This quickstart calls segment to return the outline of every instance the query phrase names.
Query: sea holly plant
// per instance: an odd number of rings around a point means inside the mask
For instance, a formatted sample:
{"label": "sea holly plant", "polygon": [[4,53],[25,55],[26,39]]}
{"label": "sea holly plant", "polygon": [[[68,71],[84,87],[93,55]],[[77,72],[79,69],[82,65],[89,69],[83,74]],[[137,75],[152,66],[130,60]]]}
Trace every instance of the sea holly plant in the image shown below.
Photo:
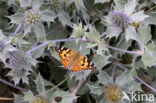
{"label": "sea holly plant", "polygon": [[156,89],[155,83],[156,71],[156,61],[155,57],[156,53],[156,31],[155,33],[156,25],[155,19],[156,15],[155,10],[156,7],[155,0],[150,1],[146,0],[68,0],[0,0],[0,14],[2,14],[0,18],[0,71],[1,75],[0,80],[3,88],[6,92],[0,91],[1,96],[0,100],[8,102],[9,101],[16,103],[95,103],[148,103],[155,103]]}
{"label": "sea holly plant", "polygon": [[127,41],[130,39],[137,40],[135,26],[134,24],[142,23],[145,19],[146,18],[150,16],[147,15],[143,13],[145,12],[141,11],[136,12],[138,11],[136,11],[136,7],[138,3],[138,1],[136,0],[128,0],[128,2],[121,6],[119,2],[118,4],[118,1],[115,2],[115,6],[112,7],[115,8],[111,11],[109,13],[105,18],[104,16],[104,20],[107,24],[105,25],[108,25],[107,32],[108,33],[107,36],[110,37],[114,37],[112,36],[118,37],[120,33],[121,34],[124,30],[124,34]]}
{"label": "sea holly plant", "polygon": [[11,21],[10,23],[12,23],[22,26],[21,29],[21,31],[24,31],[24,35],[26,35],[31,32],[34,32],[36,36],[37,39],[39,40],[40,37],[44,37],[46,36],[45,32],[45,28],[44,27],[43,22],[49,23],[50,22],[54,22],[54,20],[56,17],[55,13],[47,9],[47,10],[40,11],[40,6],[44,3],[36,0],[34,0],[32,1],[32,5],[27,5],[29,7],[33,7],[30,9],[24,9],[26,5],[25,4],[26,3],[30,3],[30,1],[27,1],[23,0],[22,2],[21,0],[21,5],[23,4],[24,7],[22,11],[24,12],[18,12],[11,16],[9,16],[9,17]]}

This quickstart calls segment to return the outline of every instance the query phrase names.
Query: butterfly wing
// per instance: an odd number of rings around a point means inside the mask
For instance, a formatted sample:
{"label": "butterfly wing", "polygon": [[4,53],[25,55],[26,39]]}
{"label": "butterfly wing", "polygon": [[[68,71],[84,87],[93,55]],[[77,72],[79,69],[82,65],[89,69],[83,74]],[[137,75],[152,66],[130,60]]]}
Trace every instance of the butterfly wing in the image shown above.
{"label": "butterfly wing", "polygon": [[96,70],[96,68],[94,64],[90,61],[89,61],[87,57],[83,56],[81,59],[80,63],[81,67],[81,69],[86,70]]}
{"label": "butterfly wing", "polygon": [[70,61],[72,61],[72,58],[76,52],[68,48],[62,47],[56,46],[58,47],[55,47],[56,52],[58,53],[61,59],[62,64],[64,65],[66,69],[68,69],[70,65]]}
{"label": "butterfly wing", "polygon": [[76,71],[79,72],[77,71],[88,70],[96,70],[96,68],[94,64],[88,60],[89,59],[81,54],[78,61],[75,65],[74,64],[71,69],[72,71]]}
{"label": "butterfly wing", "polygon": [[[55,47],[56,52],[58,53],[61,59],[62,64],[64,65],[67,70],[68,68],[72,71],[79,72],[77,71],[88,70],[96,70],[96,68],[94,64],[88,60],[89,59],[78,52],[75,51],[68,48],[62,47],[56,46],[58,47]],[[72,63],[72,67],[71,65]]]}

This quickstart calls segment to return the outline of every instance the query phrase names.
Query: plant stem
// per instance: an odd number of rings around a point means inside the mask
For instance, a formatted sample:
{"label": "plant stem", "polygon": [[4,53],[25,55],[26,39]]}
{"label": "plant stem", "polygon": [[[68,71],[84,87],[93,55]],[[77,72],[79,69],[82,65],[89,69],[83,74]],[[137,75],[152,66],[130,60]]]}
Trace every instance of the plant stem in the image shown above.
{"label": "plant stem", "polygon": [[122,69],[127,72],[129,72],[129,70],[123,66],[121,65],[123,64],[117,63],[115,64]]}
{"label": "plant stem", "polygon": [[73,95],[77,95],[76,94],[83,85],[88,77],[89,77],[90,73],[84,78],[81,78],[81,79],[77,87],[75,87],[73,91],[71,91],[72,96]]}
{"label": "plant stem", "polygon": [[153,7],[143,13],[147,13],[156,8],[156,6]]}
{"label": "plant stem", "polygon": [[111,49],[123,52],[131,54],[134,54],[141,55],[137,52],[133,51],[129,51],[118,48],[113,47],[108,45],[104,45],[107,47]]}
{"label": "plant stem", "polygon": [[151,90],[156,93],[156,89],[151,86],[138,77],[136,76],[134,76],[134,78],[141,82],[143,84]]}
{"label": "plant stem", "polygon": [[76,95],[76,94],[78,91],[83,85],[84,84],[86,79],[82,78],[79,83],[78,86],[74,88],[74,89],[71,93],[72,95]]}
{"label": "plant stem", "polygon": [[47,45],[47,44],[50,42],[46,41],[45,42],[37,46],[26,52],[27,55],[36,50],[42,47]]}
{"label": "plant stem", "polygon": [[72,38],[68,38],[70,39],[64,39],[52,40],[52,42],[61,42],[72,41],[76,41],[76,39]]}
{"label": "plant stem", "polygon": [[1,78],[0,77],[0,82],[1,82],[7,85],[17,89],[21,91],[28,91],[26,89],[16,86],[13,84],[12,84],[9,82]]}
{"label": "plant stem", "polygon": [[12,34],[16,34],[19,30],[21,26],[21,22],[17,27],[14,33]]}
{"label": "plant stem", "polygon": [[[134,77],[134,78],[141,82],[143,84],[151,90],[156,93],[156,89],[151,86],[141,79],[139,77],[135,76]],[[128,73],[129,71],[129,70],[120,64],[118,64],[116,65],[123,69],[127,71]]]}
{"label": "plant stem", "polygon": [[115,78],[114,77],[116,69],[116,64],[113,65],[112,76],[112,81],[113,85],[115,82]]}

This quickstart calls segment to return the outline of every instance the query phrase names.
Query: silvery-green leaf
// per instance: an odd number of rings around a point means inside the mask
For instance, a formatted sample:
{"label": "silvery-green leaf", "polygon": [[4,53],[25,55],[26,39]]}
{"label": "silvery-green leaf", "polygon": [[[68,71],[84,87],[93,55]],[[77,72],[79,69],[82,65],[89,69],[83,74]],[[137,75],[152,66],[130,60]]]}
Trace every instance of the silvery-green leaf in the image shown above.
{"label": "silvery-green leaf", "polygon": [[[67,84],[68,88],[71,90],[78,85],[79,81],[76,80],[76,78],[71,78],[73,79],[68,79]],[[68,74],[70,75],[69,72]]]}
{"label": "silvery-green leaf", "polygon": [[144,11],[140,11],[136,13],[134,13],[131,17],[131,19],[134,20],[132,21],[137,23],[143,21],[145,18],[150,17],[148,15],[144,14]]}
{"label": "silvery-green leaf", "polygon": [[22,97],[24,96],[20,95],[13,93],[15,99],[13,103],[24,103],[26,102],[22,100],[24,99],[18,99],[20,98],[24,98]]}
{"label": "silvery-green leaf", "polygon": [[129,72],[126,71],[121,74],[121,75],[117,77],[115,83],[124,90],[128,91],[126,92],[137,91],[141,91],[140,84],[140,83],[135,82],[134,76],[138,75],[136,73],[136,71],[133,67],[132,70]]}
{"label": "silvery-green leaf", "polygon": [[156,17],[154,16],[149,16],[151,17],[147,17],[145,20],[146,25],[147,24],[151,24],[156,25]]}
{"label": "silvery-green leaf", "polygon": [[[127,50],[131,45],[132,40],[125,41],[127,40],[123,37],[124,38],[121,38],[116,47],[124,50]],[[122,54],[122,52],[119,53]]]}
{"label": "silvery-green leaf", "polygon": [[41,57],[44,53],[44,51],[47,46],[46,44],[45,46],[41,47],[38,49],[32,52],[31,54],[33,58],[37,58]]}
{"label": "silvery-green leaf", "polygon": [[90,73],[92,71],[89,70],[87,71],[75,72],[70,72],[70,78],[71,80],[74,76],[76,80],[81,80],[82,78],[86,79],[86,78]]}
{"label": "silvery-green leaf", "polygon": [[128,15],[130,15],[134,12],[137,5],[138,4],[136,0],[128,0],[128,1],[125,6],[124,10],[124,14],[125,13]]}
{"label": "silvery-green leaf", "polygon": [[149,44],[148,44],[145,50],[146,51],[145,54],[142,55],[142,60],[145,66],[145,67],[155,65],[156,63],[156,58],[154,58],[156,55],[156,47],[154,43],[153,42]]}
{"label": "silvery-green leaf", "polygon": [[95,94],[99,96],[104,92],[104,87],[101,87],[96,84],[87,84],[87,85],[90,89],[91,92],[89,92]]}
{"label": "silvery-green leaf", "polygon": [[32,28],[32,25],[28,24],[25,24],[24,27],[24,34],[26,35],[31,32]]}
{"label": "silvery-green leaf", "polygon": [[46,36],[44,26],[41,24],[36,24],[38,25],[33,25],[33,31],[34,31],[36,35],[38,40],[39,40],[40,37],[42,37]]}
{"label": "silvery-green leaf", "polygon": [[24,83],[29,85],[29,77],[28,79],[27,75],[23,75],[21,78],[23,82]]}
{"label": "silvery-green leaf", "polygon": [[3,61],[4,64],[6,60],[6,56],[4,52],[0,52],[0,60]]}
{"label": "silvery-green leaf", "polygon": [[111,0],[95,0],[94,3],[102,3],[109,2]]}
{"label": "silvery-green leaf", "polygon": [[[44,93],[45,91],[44,79],[43,78],[40,74],[38,74],[36,80],[35,81],[37,88],[38,93]],[[45,97],[45,94],[44,95]]]}
{"label": "silvery-green leaf", "polygon": [[129,41],[130,39],[138,41],[137,40],[136,36],[137,34],[135,28],[136,27],[128,26],[125,30],[125,35],[126,41]]}
{"label": "silvery-green leaf", "polygon": [[31,102],[33,101],[34,97],[33,93],[31,92],[33,91],[28,90],[30,91],[24,92],[24,98],[23,96],[24,101],[32,103]]}
{"label": "silvery-green leaf", "polygon": [[66,1],[67,6],[71,5],[70,4],[74,2],[74,0],[66,0]]}
{"label": "silvery-green leaf", "polygon": [[13,70],[9,71],[9,74],[8,72],[7,76],[11,76],[13,81],[14,81],[15,86],[16,85],[20,83],[19,82],[21,79],[23,83],[29,84],[28,80],[29,80],[27,76],[29,75],[28,71],[19,70],[21,71],[17,70],[11,69]]}
{"label": "silvery-green leaf", "polygon": [[[83,18],[85,21],[86,22],[88,22],[90,18],[89,14],[87,13],[85,9],[81,7],[80,10],[82,12]],[[81,0],[81,1],[82,1],[83,0]]]}
{"label": "silvery-green leaf", "polygon": [[81,95],[80,96],[84,95],[89,92],[90,92],[90,90],[86,84],[86,82],[80,89],[77,93],[77,95]]}
{"label": "silvery-green leaf", "polygon": [[52,24],[54,25],[51,24],[52,27],[50,32],[47,33],[47,39],[50,40],[54,40],[54,41],[58,39],[63,39],[68,37],[66,36],[70,33],[69,32],[65,27],[64,29],[62,24]]}
{"label": "silvery-green leaf", "polygon": [[72,27],[72,24],[71,19],[68,13],[64,11],[59,11],[58,17],[60,22],[61,22],[64,26],[67,25],[71,27]]}
{"label": "silvery-green leaf", "polygon": [[118,37],[122,30],[122,29],[116,27],[112,25],[108,27],[106,32],[106,36],[110,38],[113,37]]}
{"label": "silvery-green leaf", "polygon": [[3,39],[7,37],[4,35],[2,30],[0,28],[0,40],[5,40]]}
{"label": "silvery-green leaf", "polygon": [[103,56],[99,55],[95,55],[92,60],[93,64],[94,63],[98,70],[105,66],[105,65],[109,63],[108,60],[109,56],[104,56],[106,55]]}
{"label": "silvery-green leaf", "polygon": [[7,50],[5,51],[12,51],[10,52],[15,51],[18,49],[16,48],[11,45],[6,45],[5,49]]}
{"label": "silvery-green leaf", "polygon": [[53,12],[49,10],[44,10],[44,12],[43,10],[41,14],[42,16],[42,20],[45,21],[50,21],[54,22],[54,19],[57,17],[54,12]]}
{"label": "silvery-green leaf", "polygon": [[43,0],[32,0],[32,6],[34,10],[39,10],[40,6],[43,4]]}
{"label": "silvery-green leaf", "polygon": [[24,21],[23,17],[24,19],[24,14],[22,13],[18,13],[16,14],[15,14],[11,16],[9,16],[9,19],[12,21],[9,23],[13,23],[18,24],[23,22]]}
{"label": "silvery-green leaf", "polygon": [[[131,83],[129,82],[133,80],[135,79],[133,78],[134,74],[136,74],[135,70],[133,68],[133,72],[131,69],[131,73],[129,73],[126,71],[125,71],[120,75],[117,77],[115,83],[119,85],[119,87],[122,87],[128,84],[129,83]],[[129,80],[130,80],[130,81],[129,81]]]}
{"label": "silvery-green leaf", "polygon": [[96,44],[90,44],[90,43],[85,47],[88,48],[92,48],[98,45]]}
{"label": "silvery-green leaf", "polygon": [[36,66],[38,62],[37,60],[33,58],[29,55],[27,53],[27,57],[29,61],[28,62],[32,65],[36,67]]}
{"label": "silvery-green leaf", "polygon": [[124,0],[114,0],[116,7],[120,9],[123,9],[126,3],[126,1]]}
{"label": "silvery-green leaf", "polygon": [[58,54],[54,49],[55,48],[51,48],[50,51],[51,57],[52,55],[55,59],[60,60],[60,58]]}
{"label": "silvery-green leaf", "polygon": [[133,61],[131,66],[134,68],[138,69],[142,68],[146,67],[145,66],[142,60],[136,60],[137,56],[133,56]]}
{"label": "silvery-green leaf", "polygon": [[102,103],[111,103],[109,102],[108,102],[106,98],[105,97],[99,102]]}
{"label": "silvery-green leaf", "polygon": [[97,76],[99,80],[98,82],[104,85],[105,86],[111,83],[111,79],[112,80],[110,75],[109,75],[105,72],[102,70],[100,70],[98,76]]}
{"label": "silvery-green leaf", "polygon": [[105,41],[103,39],[100,44],[99,43],[98,48],[96,52],[98,52],[96,53],[103,56],[104,55],[103,52],[107,50],[106,46],[105,45]]}
{"label": "silvery-green leaf", "polygon": [[19,44],[31,44],[31,43],[21,38],[20,37],[18,41],[21,43]]}
{"label": "silvery-green leaf", "polygon": [[146,25],[142,26],[141,25],[138,29],[138,35],[142,46],[144,46],[148,43],[151,38],[151,31],[150,27],[149,27]]}
{"label": "silvery-green leaf", "polygon": [[18,0],[8,0],[7,3],[7,5],[11,6],[12,4],[15,5],[16,5],[16,1]]}
{"label": "silvery-green leaf", "polygon": [[96,42],[100,42],[100,35],[98,31],[97,31],[95,27],[90,27],[89,30],[90,28],[90,32],[87,32],[86,35],[88,38]]}
{"label": "silvery-green leaf", "polygon": [[77,0],[75,1],[74,1],[77,9],[79,10],[85,7],[83,1],[81,0]]}
{"label": "silvery-green leaf", "polygon": [[24,8],[32,6],[31,5],[31,0],[19,0],[20,4],[20,6]]}

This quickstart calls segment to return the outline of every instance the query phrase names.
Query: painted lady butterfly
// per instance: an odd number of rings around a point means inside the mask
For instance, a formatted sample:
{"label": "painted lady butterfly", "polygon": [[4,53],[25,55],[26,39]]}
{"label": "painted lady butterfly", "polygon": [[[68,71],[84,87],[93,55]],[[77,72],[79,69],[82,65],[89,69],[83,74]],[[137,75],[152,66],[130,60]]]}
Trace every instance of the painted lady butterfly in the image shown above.
{"label": "painted lady butterfly", "polygon": [[80,53],[80,51],[77,52],[68,48],[62,47],[56,46],[58,47],[55,47],[56,52],[58,53],[61,59],[62,64],[64,65],[67,70],[68,68],[72,71],[78,72],[84,70],[96,70],[96,68],[94,64],[88,60],[88,58],[84,56]]}

